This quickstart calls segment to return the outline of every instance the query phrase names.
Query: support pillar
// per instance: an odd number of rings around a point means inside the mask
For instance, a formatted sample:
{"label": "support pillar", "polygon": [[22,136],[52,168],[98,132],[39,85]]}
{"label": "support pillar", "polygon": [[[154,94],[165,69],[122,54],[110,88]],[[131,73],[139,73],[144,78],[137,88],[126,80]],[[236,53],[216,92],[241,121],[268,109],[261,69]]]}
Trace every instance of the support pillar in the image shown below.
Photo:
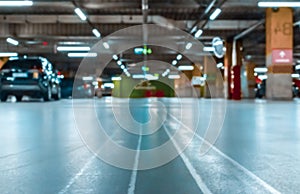
{"label": "support pillar", "polygon": [[291,78],[293,59],[293,10],[290,8],[280,8],[276,9],[268,8],[266,11],[266,64],[268,68],[268,78],[266,82],[266,96],[268,99],[291,100],[292,98],[292,78]]}
{"label": "support pillar", "polygon": [[206,83],[207,83],[204,90],[204,97],[209,98],[224,98],[223,87],[223,79],[219,76],[218,75],[219,71],[214,60],[210,57],[205,56],[204,59],[204,73],[206,76]]}
{"label": "support pillar", "polygon": [[245,67],[246,75],[246,84],[245,93],[243,90],[243,97],[250,98],[252,99],[255,98],[255,92],[256,80],[254,74],[254,69],[256,66],[256,64],[252,62],[248,62]]}
{"label": "support pillar", "polygon": [[0,70],[4,64],[8,61],[9,57],[0,57]]}

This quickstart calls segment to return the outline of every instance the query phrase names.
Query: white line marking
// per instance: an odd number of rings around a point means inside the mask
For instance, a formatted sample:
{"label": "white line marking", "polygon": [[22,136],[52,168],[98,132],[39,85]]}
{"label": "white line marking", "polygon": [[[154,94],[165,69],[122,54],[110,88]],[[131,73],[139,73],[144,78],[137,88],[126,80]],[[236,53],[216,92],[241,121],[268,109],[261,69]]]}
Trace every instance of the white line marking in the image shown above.
{"label": "white line marking", "polygon": [[[203,181],[201,177],[197,172],[196,170],[191,163],[184,153],[182,152],[180,155],[185,165],[189,171],[189,172],[192,176],[199,188],[204,194],[212,194],[212,193],[208,188]],[[163,125],[164,128],[167,134],[174,145],[177,151],[180,152],[179,146],[178,145],[172,137],[165,125]]]}
{"label": "white line marking", "polygon": [[137,171],[139,162],[140,152],[141,145],[142,139],[142,135],[140,135],[139,138],[138,143],[137,150],[136,154],[133,168],[131,176],[129,185],[127,194],[134,194],[135,190],[136,181],[137,177]]}
{"label": "white line marking", "polygon": [[[247,169],[240,164],[236,161],[221,151],[209,142],[207,141],[195,132],[195,136],[198,138],[213,149],[213,150],[226,159],[250,177],[255,180],[262,186],[270,192],[275,194],[279,194],[281,193],[263,180]],[[185,128],[191,132],[194,131],[180,121],[174,116],[170,114],[169,114],[172,118],[178,122]]]}
{"label": "white line marking", "polygon": [[86,171],[86,170],[89,166],[93,160],[94,159],[97,157],[95,155],[91,157],[80,170],[69,182],[59,193],[59,194],[63,194],[68,192],[69,188],[75,183],[78,178],[83,175],[84,171]]}

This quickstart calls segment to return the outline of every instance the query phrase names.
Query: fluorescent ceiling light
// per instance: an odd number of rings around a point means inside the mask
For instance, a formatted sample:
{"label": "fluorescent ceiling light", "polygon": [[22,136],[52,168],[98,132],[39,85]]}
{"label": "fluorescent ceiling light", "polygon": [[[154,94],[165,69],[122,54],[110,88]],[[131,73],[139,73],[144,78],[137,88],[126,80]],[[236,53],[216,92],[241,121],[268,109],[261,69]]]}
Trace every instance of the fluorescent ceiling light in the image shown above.
{"label": "fluorescent ceiling light", "polygon": [[183,56],[180,54],[178,54],[176,58],[178,61],[182,59]]}
{"label": "fluorescent ceiling light", "polygon": [[76,42],[69,41],[65,42],[59,42],[59,44],[64,45],[81,45],[86,43],[82,42]]}
{"label": "fluorescent ceiling light", "polygon": [[114,81],[119,81],[123,79],[120,77],[112,77],[111,80]]}
{"label": "fluorescent ceiling light", "polygon": [[87,77],[82,77],[82,80],[85,81],[91,81],[95,79],[91,76],[85,76]]}
{"label": "fluorescent ceiling light", "polygon": [[218,67],[216,68],[221,68],[225,65],[221,62],[216,65]]}
{"label": "fluorescent ceiling light", "polygon": [[300,70],[300,65],[296,65],[295,68],[295,70]]}
{"label": "fluorescent ceiling light", "polygon": [[190,41],[188,44],[187,42],[186,49],[188,50],[192,47],[192,43]]}
{"label": "fluorescent ceiling light", "polygon": [[171,79],[180,79],[180,75],[169,75],[168,78]]}
{"label": "fluorescent ceiling light", "polygon": [[97,57],[97,53],[68,53],[68,57]]}
{"label": "fluorescent ceiling light", "polygon": [[203,31],[204,30],[200,29],[195,33],[194,37],[197,38],[198,38],[202,35]]}
{"label": "fluorescent ceiling light", "polygon": [[77,8],[74,10],[77,15],[78,15],[81,20],[86,21],[87,19],[87,17],[80,8]]}
{"label": "fluorescent ceiling light", "polygon": [[144,79],[145,77],[145,75],[141,74],[136,74],[132,75],[132,78],[135,79]]}
{"label": "fluorescent ceiling light", "polygon": [[103,45],[105,49],[109,49],[110,47],[108,43],[107,42],[103,42]]}
{"label": "fluorescent ceiling light", "polygon": [[6,41],[11,44],[16,46],[20,44],[19,43],[17,40],[11,38],[7,38]]}
{"label": "fluorescent ceiling light", "polygon": [[128,72],[125,72],[126,76],[129,77],[132,75]]}
{"label": "fluorescent ceiling light", "polygon": [[0,53],[0,57],[17,57],[18,55],[18,53],[12,52],[2,52],[4,53]]}
{"label": "fluorescent ceiling light", "polygon": [[151,74],[146,74],[145,77],[147,80],[157,80],[160,78]]}
{"label": "fluorescent ceiling light", "polygon": [[194,66],[180,66],[179,65],[178,70],[183,71],[189,71],[194,70]]}
{"label": "fluorescent ceiling light", "polygon": [[32,6],[33,4],[33,2],[31,1],[0,1],[0,6],[20,6],[18,7],[27,6]]}
{"label": "fluorescent ceiling light", "polygon": [[172,66],[173,64],[174,66],[177,64],[177,60],[173,60],[172,62]]}
{"label": "fluorescent ceiling light", "polygon": [[126,66],[122,65],[119,67],[123,70],[126,68],[124,67]]}
{"label": "fluorescent ceiling light", "polygon": [[119,59],[117,62],[118,65],[122,65],[122,63]]}
{"label": "fluorescent ceiling light", "polygon": [[254,72],[261,73],[265,73],[269,70],[265,67],[256,67],[258,68],[254,68]]}
{"label": "fluorescent ceiling light", "polygon": [[221,12],[222,10],[219,8],[218,8],[210,15],[209,19],[211,20],[215,20]]}
{"label": "fluorescent ceiling light", "polygon": [[291,74],[291,77],[294,78],[300,78],[300,75],[298,74]]}
{"label": "fluorescent ceiling light", "polygon": [[258,2],[258,7],[300,7],[300,2]]}
{"label": "fluorescent ceiling light", "polygon": [[117,55],[113,55],[112,57],[114,60],[118,60],[118,56]]}
{"label": "fluorescent ceiling light", "polygon": [[84,46],[58,46],[57,49],[57,51],[90,51],[90,47]]}
{"label": "fluorescent ceiling light", "polygon": [[203,47],[203,51],[208,52],[213,52],[215,50],[214,47]]}
{"label": "fluorescent ceiling light", "polygon": [[101,34],[97,29],[93,29],[92,31],[94,35],[98,38],[102,37],[101,36]]}

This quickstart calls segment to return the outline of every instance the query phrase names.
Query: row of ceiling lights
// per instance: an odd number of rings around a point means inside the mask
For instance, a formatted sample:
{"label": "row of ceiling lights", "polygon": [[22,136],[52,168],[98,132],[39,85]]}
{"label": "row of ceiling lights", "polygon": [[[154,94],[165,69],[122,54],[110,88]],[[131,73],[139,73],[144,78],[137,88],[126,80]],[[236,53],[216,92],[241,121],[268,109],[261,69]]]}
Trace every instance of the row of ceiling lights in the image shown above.
{"label": "row of ceiling lights", "polygon": [[[260,7],[300,7],[300,2],[282,1],[283,2],[273,1],[260,1],[256,4]],[[10,6],[8,7],[15,6],[31,6],[33,5],[33,1],[29,0],[17,1],[10,1],[2,0],[4,1],[0,1],[0,6]]]}
{"label": "row of ceiling lights", "polygon": [[[261,7],[298,7],[300,6],[300,2],[258,2],[258,6]],[[32,6],[34,2],[30,1],[0,1],[0,6]],[[95,53],[68,53],[69,58],[70,57],[95,57],[98,55]],[[82,21],[88,21],[88,17],[79,7],[75,7],[74,11]],[[220,8],[216,8],[214,12],[210,15],[209,19],[214,20],[218,17],[222,10]],[[192,33],[194,33],[195,31],[194,37],[198,39],[203,33],[203,29],[194,29]],[[73,47],[73,49],[69,47],[70,51],[90,51],[90,47],[81,48],[77,48]],[[97,29],[92,26],[93,28],[92,32],[97,38],[101,38],[101,34],[98,29]],[[20,43],[16,40],[11,38],[7,38],[7,42],[11,44],[16,46]],[[117,63],[126,74],[127,76],[131,76],[130,75],[127,70],[123,64],[120,65],[121,60],[118,60]],[[178,60],[181,60],[182,56],[181,54],[178,54],[175,60],[172,61],[172,65],[177,65]],[[187,50],[191,48],[193,43],[189,43],[185,46]],[[108,43],[104,42],[103,45],[107,50],[109,47]],[[58,51],[62,51],[63,49],[58,47],[57,49]],[[15,53],[11,53],[12,56],[15,56]],[[206,51],[213,51],[211,50],[203,50]],[[90,21],[88,23],[91,25]]]}

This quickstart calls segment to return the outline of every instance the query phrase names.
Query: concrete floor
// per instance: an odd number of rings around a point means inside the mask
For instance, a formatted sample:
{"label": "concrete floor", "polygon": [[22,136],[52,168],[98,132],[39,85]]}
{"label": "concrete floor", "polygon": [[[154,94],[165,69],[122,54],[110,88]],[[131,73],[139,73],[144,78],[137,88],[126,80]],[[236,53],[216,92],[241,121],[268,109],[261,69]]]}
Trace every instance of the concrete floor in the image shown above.
{"label": "concrete floor", "polygon": [[[133,99],[128,102],[123,99],[104,98],[93,100],[74,100],[75,118],[82,111],[81,117],[85,120],[86,131],[95,126],[85,112],[92,103],[97,117],[108,136],[120,145],[132,149],[146,150],[152,149],[169,141],[171,136],[177,131],[184,131],[188,133],[193,127],[197,127],[196,133],[186,150],[177,157],[161,166],[152,169],[135,171],[134,166],[139,167],[144,155],[137,153],[132,164],[134,170],[118,168],[101,160],[93,154],[91,147],[88,142],[83,143],[84,135],[79,133],[81,127],[77,117],[75,123],[72,100],[63,100],[56,102],[42,102],[0,103],[0,193],[28,193],[32,194],[61,193],[86,193],[122,194],[126,193],[153,194],[242,193],[299,193],[300,182],[300,101],[284,102],[278,102],[261,100],[257,101],[227,101],[225,120],[216,143],[204,155],[200,153],[200,149],[204,144],[203,137],[210,122],[214,123],[216,118],[222,119],[222,111],[215,114],[211,108],[214,103],[225,103],[221,100],[203,100],[183,99],[179,102],[175,99]],[[163,124],[152,135],[138,135],[130,133],[122,128],[116,118],[120,117],[119,113],[123,112],[124,104],[129,104],[131,116],[140,124],[147,124],[150,120],[155,121],[163,118]],[[172,139],[173,150],[176,150],[187,137],[183,134],[180,139]],[[128,121],[128,113],[121,116],[129,127],[134,125]],[[115,153],[109,147],[104,151]],[[160,112],[161,106],[168,114]],[[152,110],[155,110],[157,116],[153,116]]]}

